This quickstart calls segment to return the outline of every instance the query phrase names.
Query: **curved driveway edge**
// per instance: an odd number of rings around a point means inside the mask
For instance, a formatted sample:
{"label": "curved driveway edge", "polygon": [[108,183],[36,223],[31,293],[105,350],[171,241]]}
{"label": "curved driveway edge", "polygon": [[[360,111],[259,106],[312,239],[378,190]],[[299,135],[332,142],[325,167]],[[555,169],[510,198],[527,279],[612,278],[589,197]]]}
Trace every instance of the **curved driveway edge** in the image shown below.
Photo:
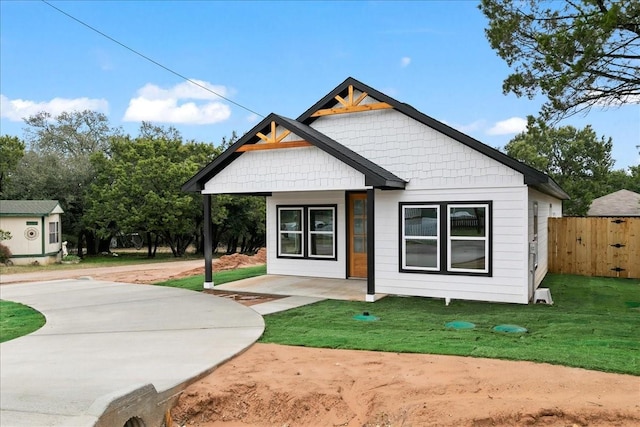
{"label": "curved driveway edge", "polygon": [[88,280],[61,280],[0,286],[0,298],[29,305],[45,315],[47,322],[43,328],[29,335],[0,344],[0,425],[5,426],[57,425],[72,426],[93,426],[110,404],[132,392],[127,403],[129,411],[117,410],[113,425],[121,426],[131,417],[141,417],[147,426],[154,425],[136,412],[136,392],[141,391],[148,407],[150,397],[149,390],[158,391],[153,399],[160,412],[164,412],[162,405],[189,383],[210,372],[217,366],[252,345],[261,335],[264,329],[263,318],[252,309],[227,299],[174,288]]}

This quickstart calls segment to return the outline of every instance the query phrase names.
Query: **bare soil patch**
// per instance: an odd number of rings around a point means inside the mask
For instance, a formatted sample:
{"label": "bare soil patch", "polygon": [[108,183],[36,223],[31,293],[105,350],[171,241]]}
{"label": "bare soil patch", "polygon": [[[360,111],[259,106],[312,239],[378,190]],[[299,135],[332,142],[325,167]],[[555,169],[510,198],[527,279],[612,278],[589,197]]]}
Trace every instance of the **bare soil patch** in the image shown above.
{"label": "bare soil patch", "polygon": [[640,426],[640,378],[543,364],[460,357],[343,350],[316,349],[255,343],[250,349],[220,367],[210,375],[186,388],[173,412],[174,426],[350,426],[477,426]]}
{"label": "bare soil patch", "polygon": [[[544,364],[446,356],[303,348],[265,344],[256,344],[245,352],[219,367],[213,373],[188,387],[182,394],[172,413],[175,426],[225,427],[252,426],[344,426],[351,427],[396,426],[465,426],[482,427],[497,426],[628,427],[640,425],[640,377],[605,373]],[[111,268],[68,271],[64,276],[90,275],[95,278],[132,283],[151,283],[203,273],[202,260]],[[215,260],[214,269],[229,269],[265,263],[264,252],[256,257],[233,255]],[[263,302],[272,297],[211,290],[206,292],[228,297],[247,305]],[[40,272],[31,280],[44,280]]]}

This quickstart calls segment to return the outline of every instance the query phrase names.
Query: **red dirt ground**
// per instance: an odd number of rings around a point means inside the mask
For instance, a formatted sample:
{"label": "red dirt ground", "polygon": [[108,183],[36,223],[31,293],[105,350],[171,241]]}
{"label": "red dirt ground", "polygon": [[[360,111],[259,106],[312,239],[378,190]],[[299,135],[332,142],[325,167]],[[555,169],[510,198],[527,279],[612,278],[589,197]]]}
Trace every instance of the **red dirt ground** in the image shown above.
{"label": "red dirt ground", "polygon": [[[640,378],[545,364],[462,357],[305,348],[256,343],[250,349],[221,366],[208,376],[193,384],[184,391],[172,413],[175,426],[225,427],[268,426],[288,427],[299,426],[344,426],[348,427],[399,426],[471,426],[475,427],[546,426],[578,427],[640,426]],[[221,258],[216,268],[227,265],[252,265],[259,262],[233,255],[230,260]],[[236,299],[247,306],[260,301],[249,300]]]}
{"label": "red dirt ground", "polygon": [[249,350],[216,369],[212,374],[187,388],[172,412],[175,426],[227,427],[236,426],[472,426],[477,427],[506,426],[640,426],[640,378],[544,364],[461,357],[304,348],[255,343]]}
{"label": "red dirt ground", "polygon": [[[252,426],[350,426],[471,426],[475,427],[540,426],[577,427],[640,426],[640,377],[613,374],[541,364],[460,357],[304,348],[255,343],[250,349],[219,367],[213,373],[188,387],[182,394],[172,413],[175,426],[225,427]],[[194,268],[198,263],[187,263],[132,267],[130,271],[90,272],[93,277],[132,283],[150,283],[202,273],[204,267]],[[265,263],[264,252],[254,258],[235,254],[215,261],[215,270]],[[256,296],[227,293],[231,297],[246,305],[265,301]]]}

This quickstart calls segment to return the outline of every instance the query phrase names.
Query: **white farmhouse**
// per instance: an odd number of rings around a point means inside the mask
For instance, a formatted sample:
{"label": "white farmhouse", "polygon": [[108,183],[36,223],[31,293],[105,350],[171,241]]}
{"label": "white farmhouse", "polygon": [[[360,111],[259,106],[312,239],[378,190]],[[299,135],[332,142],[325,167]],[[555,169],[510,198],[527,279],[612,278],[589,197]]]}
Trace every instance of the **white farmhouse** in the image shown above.
{"label": "white farmhouse", "polygon": [[49,264],[60,260],[62,244],[61,239],[61,215],[63,211],[58,201],[52,200],[0,200],[0,229],[11,233],[12,239],[1,241],[4,245],[8,247],[12,253],[11,261],[17,265],[27,265],[36,262],[43,264]]}
{"label": "white farmhouse", "polygon": [[[562,200],[569,197],[550,177],[352,78],[348,78],[295,120],[272,113],[187,182],[182,189],[204,194],[206,226],[210,221],[211,194],[250,194],[267,196],[267,274],[330,278],[361,278],[367,281],[366,301],[374,301],[376,293],[518,303],[529,303],[547,271],[547,217],[562,215]],[[207,251],[205,286],[211,283],[210,246]]]}

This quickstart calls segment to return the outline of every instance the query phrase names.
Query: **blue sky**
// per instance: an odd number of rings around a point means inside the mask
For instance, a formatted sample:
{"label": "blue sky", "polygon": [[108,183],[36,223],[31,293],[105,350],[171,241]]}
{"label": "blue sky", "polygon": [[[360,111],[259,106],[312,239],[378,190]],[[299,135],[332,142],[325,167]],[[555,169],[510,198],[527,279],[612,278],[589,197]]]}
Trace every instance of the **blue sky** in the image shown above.
{"label": "blue sky", "polygon": [[[349,76],[353,77],[493,147],[501,147],[523,129],[526,116],[537,114],[543,99],[530,100],[502,94],[502,82],[510,70],[489,46],[483,32],[487,22],[474,1],[376,2],[323,2],[51,1],[53,5],[168,68],[191,79],[264,116],[272,112],[295,118]],[[176,127],[185,138],[217,144],[234,130],[241,136],[260,120],[259,116],[219,98],[148,61],[39,1],[0,1],[0,73],[1,109],[0,133],[23,137],[24,122],[20,119],[44,110],[53,114],[76,109],[92,109],[106,114],[112,124],[135,136],[142,120]],[[560,123],[583,127],[590,123],[599,136],[613,137],[615,168],[622,168],[640,163],[637,147],[640,142],[640,104],[602,111],[594,109],[586,116],[575,116]]]}

